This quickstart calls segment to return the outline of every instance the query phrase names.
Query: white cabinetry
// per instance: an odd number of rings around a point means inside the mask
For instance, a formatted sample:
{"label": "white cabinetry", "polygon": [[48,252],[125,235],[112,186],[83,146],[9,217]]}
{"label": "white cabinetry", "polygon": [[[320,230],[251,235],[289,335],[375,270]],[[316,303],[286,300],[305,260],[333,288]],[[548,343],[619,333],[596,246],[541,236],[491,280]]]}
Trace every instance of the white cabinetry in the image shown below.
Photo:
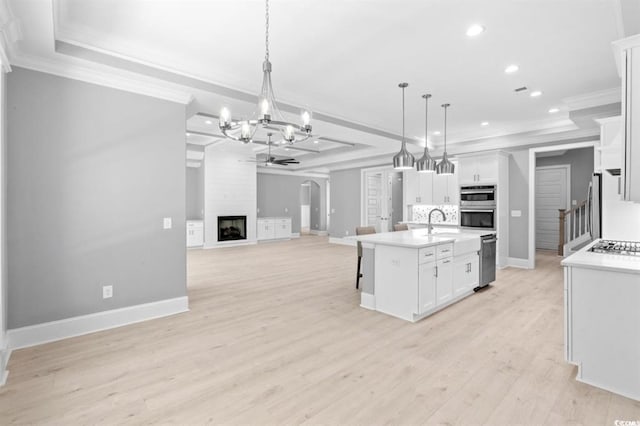
{"label": "white cabinetry", "polygon": [[600,143],[595,151],[594,162],[594,172],[605,172],[609,169],[621,169],[623,157],[622,128],[622,118],[618,116],[595,120],[600,124]]}
{"label": "white cabinetry", "polygon": [[640,34],[616,42],[615,47],[619,50],[620,60],[618,64],[622,79],[622,138],[624,149],[624,154],[622,168],[622,184],[623,199],[627,201],[640,202]]}
{"label": "white cabinetry", "polygon": [[459,200],[459,195],[458,178],[457,174],[451,175],[439,175],[435,173],[419,173],[414,169],[405,171],[403,180],[404,186],[404,205],[411,205],[419,204],[428,205],[439,205],[448,204],[457,205]]}
{"label": "white cabinetry", "polygon": [[257,218],[257,240],[291,239],[291,218]]}
{"label": "white cabinetry", "polygon": [[204,232],[203,221],[199,220],[190,220],[186,222],[186,230],[187,234],[186,237],[186,241],[187,247],[201,247],[204,243]]}
{"label": "white cabinetry", "polygon": [[[475,265],[475,284],[478,280],[478,251],[463,253],[453,258],[453,243],[441,243],[436,245],[418,249],[380,245],[375,245],[375,310],[413,322],[423,318],[473,293],[470,285],[471,279],[467,276],[463,277],[466,281],[461,286],[454,282],[456,278],[454,267],[459,258]],[[463,286],[466,291],[454,291]]]}
{"label": "white cabinetry", "polygon": [[471,157],[465,157],[459,158],[459,164],[458,168],[459,172],[459,184],[496,184],[499,180],[499,157],[495,154],[479,155],[481,156],[475,155]]}
{"label": "white cabinetry", "polygon": [[453,296],[456,297],[459,295],[474,289],[479,283],[479,256],[472,254],[474,255],[469,255],[457,257],[454,259],[453,272]]}

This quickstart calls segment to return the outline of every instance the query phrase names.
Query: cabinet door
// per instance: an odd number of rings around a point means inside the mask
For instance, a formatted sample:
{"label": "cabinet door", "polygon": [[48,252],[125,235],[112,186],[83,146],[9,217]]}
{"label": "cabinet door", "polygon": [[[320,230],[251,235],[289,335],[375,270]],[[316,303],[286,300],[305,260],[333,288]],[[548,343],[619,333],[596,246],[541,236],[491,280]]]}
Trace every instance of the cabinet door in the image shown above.
{"label": "cabinet door", "polygon": [[280,219],[275,221],[275,238],[290,238],[291,234],[291,219]]}
{"label": "cabinet door", "polygon": [[435,267],[435,263],[431,262],[430,263],[420,264],[419,269],[418,308],[418,313],[421,314],[427,312],[436,307],[436,286]]}
{"label": "cabinet door", "polygon": [[434,173],[416,173],[418,176],[419,189],[418,196],[418,204],[434,204],[433,197],[433,185]]}
{"label": "cabinet door", "polygon": [[414,170],[408,170],[403,173],[404,174],[403,178],[404,192],[405,197],[403,201],[405,205],[411,205],[419,203],[417,200],[419,199],[419,188],[418,173]]}
{"label": "cabinet door", "polygon": [[454,259],[453,288],[453,297],[457,297],[471,290],[477,286],[479,282],[479,256],[475,254],[473,255],[469,255],[458,257]]}
{"label": "cabinet door", "polygon": [[478,183],[497,183],[498,173],[498,165],[497,156],[494,155],[492,156],[481,157],[476,159],[476,168],[477,172],[476,181]]}
{"label": "cabinet door", "polygon": [[447,176],[448,199],[448,204],[455,205],[459,205],[460,190],[458,180],[458,173],[451,176]]}
{"label": "cabinet door", "polygon": [[267,221],[265,220],[258,220],[257,223],[257,238],[258,240],[262,240],[267,239]]}
{"label": "cabinet door", "polygon": [[436,305],[438,306],[448,302],[453,298],[453,267],[452,258],[442,260],[438,260],[436,264],[437,267],[436,272],[436,294],[437,300]]}
{"label": "cabinet door", "polygon": [[477,170],[476,166],[476,162],[474,158],[460,158],[458,164],[458,171],[457,169],[460,184],[472,184],[476,183]]}
{"label": "cabinet door", "polygon": [[447,200],[448,198],[448,175],[438,175],[436,174],[433,178],[433,204],[439,205],[444,204],[448,204]]}

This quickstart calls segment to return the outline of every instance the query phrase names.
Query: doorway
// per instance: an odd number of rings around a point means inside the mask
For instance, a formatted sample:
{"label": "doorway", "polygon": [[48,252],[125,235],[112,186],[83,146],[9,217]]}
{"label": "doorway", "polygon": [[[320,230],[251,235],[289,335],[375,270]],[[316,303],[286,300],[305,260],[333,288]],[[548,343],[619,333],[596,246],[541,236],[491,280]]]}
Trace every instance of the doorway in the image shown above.
{"label": "doorway", "polygon": [[319,232],[321,221],[321,188],[319,184],[312,180],[306,180],[300,184],[300,213],[301,235],[319,234]]}
{"label": "doorway", "polygon": [[374,226],[377,232],[388,232],[392,230],[392,225],[402,221],[402,193],[403,177],[402,173],[386,167],[382,168],[364,169],[361,173],[362,190],[361,209],[361,222],[362,226]]}
{"label": "doorway", "polygon": [[557,250],[559,243],[559,226],[558,213],[560,209],[565,210],[569,208],[571,181],[571,168],[569,164],[563,165],[540,167],[536,167],[535,182],[535,191],[536,249],[553,250]]}

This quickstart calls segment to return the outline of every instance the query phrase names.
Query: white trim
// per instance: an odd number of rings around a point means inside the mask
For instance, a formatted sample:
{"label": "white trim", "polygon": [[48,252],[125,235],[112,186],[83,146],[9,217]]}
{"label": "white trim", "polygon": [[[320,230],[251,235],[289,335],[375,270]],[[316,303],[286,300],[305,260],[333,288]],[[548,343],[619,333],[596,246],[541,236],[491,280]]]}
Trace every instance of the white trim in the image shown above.
{"label": "white trim", "polygon": [[356,247],[357,245],[357,241],[355,240],[342,238],[334,237],[330,237],[329,239],[329,243],[343,245],[351,246]]}
{"label": "white trim", "polygon": [[298,232],[294,233],[292,233],[291,236],[291,238],[300,238],[300,233]]}
{"label": "white trim", "polygon": [[528,259],[509,257],[507,257],[507,267],[521,268],[525,269],[529,269],[529,266]]}
{"label": "white trim", "polygon": [[311,230],[308,232],[312,235],[321,236],[326,236],[328,235],[328,231],[324,230]]}
{"label": "white trim", "polygon": [[42,344],[68,338],[87,334],[172,315],[189,311],[187,296],[137,305],[90,314],[39,324],[8,330],[9,349],[13,350]]}
{"label": "white trim", "polygon": [[194,98],[192,94],[182,90],[169,89],[166,85],[155,84],[145,80],[133,78],[129,78],[87,66],[81,66],[77,64],[70,64],[41,57],[28,56],[23,54],[20,54],[13,58],[12,64],[16,66],[33,70],[102,86],[139,94],[170,101],[186,105],[190,103]]}
{"label": "white trim", "polygon": [[620,86],[612,88],[570,97],[563,99],[563,101],[568,107],[569,111],[584,109],[588,108],[617,103],[621,102],[622,93]]}
{"label": "white trim", "polygon": [[258,168],[256,173],[264,174],[283,175],[292,176],[309,177],[329,179],[329,173],[313,172],[298,171],[290,170],[292,171],[284,170],[280,170],[264,168]]}
{"label": "white trim", "polygon": [[361,292],[361,302],[360,306],[363,308],[376,311],[376,299],[374,294],[364,293],[366,292]]}
{"label": "white trim", "polygon": [[7,369],[8,364],[11,353],[11,351],[8,346],[6,339],[5,338],[3,346],[0,347],[0,387],[3,386],[6,382],[9,372]]}
{"label": "white trim", "polygon": [[568,150],[589,147],[595,148],[599,142],[597,139],[593,141],[565,144],[529,149],[529,159],[528,166],[529,170],[528,177],[529,204],[528,207],[529,211],[528,230],[528,269],[535,269],[535,181],[536,159],[536,153],[541,152],[546,152],[560,150]]}

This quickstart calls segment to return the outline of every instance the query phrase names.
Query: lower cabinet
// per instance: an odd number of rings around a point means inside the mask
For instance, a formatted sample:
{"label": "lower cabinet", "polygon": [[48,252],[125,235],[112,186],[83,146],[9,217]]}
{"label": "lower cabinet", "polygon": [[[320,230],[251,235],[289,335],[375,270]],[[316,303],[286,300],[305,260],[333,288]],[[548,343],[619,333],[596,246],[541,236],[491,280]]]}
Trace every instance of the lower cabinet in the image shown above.
{"label": "lower cabinet", "polygon": [[419,267],[419,280],[418,297],[419,301],[418,308],[418,313],[421,314],[426,312],[435,308],[436,304],[436,275],[435,262],[428,263],[422,264]]}
{"label": "lower cabinet", "polygon": [[204,242],[204,234],[203,221],[197,220],[192,221],[188,220],[186,223],[186,229],[187,233],[186,240],[187,247],[201,247]]}
{"label": "lower cabinet", "polygon": [[436,303],[438,306],[446,303],[453,299],[453,262],[451,258],[439,259],[436,264],[436,293],[437,301]]}
{"label": "lower cabinet", "polygon": [[479,285],[479,256],[476,254],[471,254],[467,255],[454,258],[453,271],[453,296],[456,297],[471,290]]}
{"label": "lower cabinet", "polygon": [[291,218],[259,218],[257,221],[257,240],[291,239]]}

